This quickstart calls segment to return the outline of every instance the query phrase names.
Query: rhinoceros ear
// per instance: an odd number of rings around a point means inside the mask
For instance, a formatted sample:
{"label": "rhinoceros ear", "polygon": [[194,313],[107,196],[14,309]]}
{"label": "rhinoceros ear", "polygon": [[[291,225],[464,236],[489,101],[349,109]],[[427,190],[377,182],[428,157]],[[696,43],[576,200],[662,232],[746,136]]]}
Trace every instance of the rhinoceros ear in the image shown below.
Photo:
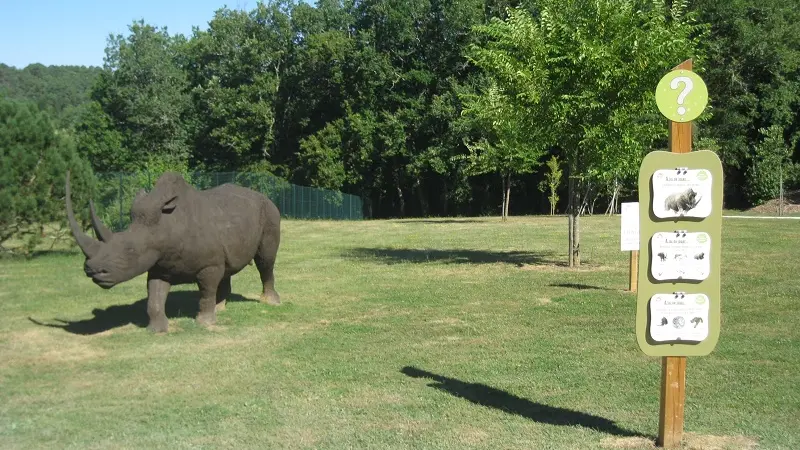
{"label": "rhinoceros ear", "polygon": [[171,213],[174,210],[177,205],[177,196],[173,196],[168,200],[164,203],[161,209],[162,213],[167,214]]}

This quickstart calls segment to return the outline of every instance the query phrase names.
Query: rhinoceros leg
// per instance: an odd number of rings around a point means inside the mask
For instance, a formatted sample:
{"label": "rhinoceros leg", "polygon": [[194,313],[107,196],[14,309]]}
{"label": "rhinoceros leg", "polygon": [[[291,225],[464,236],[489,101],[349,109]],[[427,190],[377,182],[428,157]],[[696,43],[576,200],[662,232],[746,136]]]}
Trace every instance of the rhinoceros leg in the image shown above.
{"label": "rhinoceros leg", "polygon": [[148,277],[148,292],[147,311],[149,318],[149,323],[147,329],[153,332],[168,332],[168,322],[165,311],[165,305],[167,296],[171,286],[169,282],[156,278]]}
{"label": "rhinoceros leg", "polygon": [[261,278],[263,290],[259,301],[273,305],[280,305],[280,297],[274,287],[274,268],[280,241],[280,228],[279,221],[276,222],[268,224],[263,231],[260,243],[254,258],[255,263]]}
{"label": "rhinoceros leg", "polygon": [[216,323],[216,312],[215,310],[218,290],[223,278],[224,272],[221,267],[210,267],[205,269],[198,274],[197,283],[200,291],[199,312],[196,321],[202,325],[212,325]]}
{"label": "rhinoceros leg", "polygon": [[281,305],[280,296],[274,288],[274,271],[273,273],[274,263],[272,264],[268,264],[263,267],[259,267],[263,289],[262,295],[260,297],[260,301],[263,303],[267,303],[271,305]]}
{"label": "rhinoceros leg", "polygon": [[254,259],[259,272],[263,287],[263,291],[259,301],[273,305],[280,305],[280,295],[275,291],[274,284],[274,268],[278,244],[271,239],[264,238]]}
{"label": "rhinoceros leg", "polygon": [[221,281],[217,289],[216,300],[216,312],[224,311],[226,307],[226,298],[230,295],[231,291],[231,277],[224,277]]}

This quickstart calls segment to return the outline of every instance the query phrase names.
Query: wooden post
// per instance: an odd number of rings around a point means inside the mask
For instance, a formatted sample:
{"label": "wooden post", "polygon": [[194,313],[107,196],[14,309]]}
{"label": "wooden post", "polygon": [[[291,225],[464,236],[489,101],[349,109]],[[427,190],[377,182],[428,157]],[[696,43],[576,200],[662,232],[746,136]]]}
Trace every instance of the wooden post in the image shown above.
{"label": "wooden post", "polygon": [[637,292],[638,286],[638,276],[639,254],[639,250],[634,250],[630,252],[630,272],[629,288],[630,292]]}
{"label": "wooden post", "polygon": [[[685,375],[687,360],[686,356],[668,356],[662,358],[662,375],[660,397],[659,434],[657,442],[658,446],[666,448],[679,448],[683,435],[685,391]],[[674,153],[689,153],[692,149],[692,122],[669,122],[670,151]],[[692,60],[688,59],[677,66],[673,70],[687,69],[692,71]]]}
{"label": "wooden post", "polygon": [[685,378],[687,359],[684,355],[680,357],[664,357],[662,361],[662,376],[659,428],[658,445],[665,448],[675,448],[679,447],[682,439],[684,420]]}

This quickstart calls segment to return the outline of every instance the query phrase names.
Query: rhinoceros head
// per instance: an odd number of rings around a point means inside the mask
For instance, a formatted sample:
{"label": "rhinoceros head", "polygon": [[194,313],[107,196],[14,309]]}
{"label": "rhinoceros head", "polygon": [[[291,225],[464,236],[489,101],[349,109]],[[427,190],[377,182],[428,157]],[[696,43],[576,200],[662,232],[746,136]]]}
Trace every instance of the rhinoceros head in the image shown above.
{"label": "rhinoceros head", "polygon": [[90,201],[91,223],[98,239],[94,239],[82,231],[75,219],[72,206],[69,173],[66,175],[66,207],[69,224],[73,235],[86,258],[84,266],[85,273],[98,285],[106,289],[133,278],[149,270],[162,256],[166,246],[176,236],[175,216],[181,214],[181,199],[191,187],[178,174],[166,173],[159,179],[151,192],[146,194],[143,188],[136,195],[131,208],[131,223],[128,229],[121,232],[114,233],[102,224],[96,214],[93,202]]}

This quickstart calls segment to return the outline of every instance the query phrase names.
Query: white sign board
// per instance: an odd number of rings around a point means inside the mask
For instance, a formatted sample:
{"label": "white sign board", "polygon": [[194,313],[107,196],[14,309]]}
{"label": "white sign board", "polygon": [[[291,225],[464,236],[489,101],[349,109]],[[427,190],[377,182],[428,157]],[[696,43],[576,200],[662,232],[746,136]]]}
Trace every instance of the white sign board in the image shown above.
{"label": "white sign board", "polygon": [[710,215],[712,208],[712,175],[708,170],[700,169],[681,169],[664,169],[655,171],[652,179],[653,191],[653,201],[652,206],[654,215],[659,218],[688,217],[706,218]]}
{"label": "white sign board", "polygon": [[630,203],[621,203],[621,251],[637,251],[640,249],[639,242],[640,238],[639,231],[639,202],[632,202]]}
{"label": "white sign board", "polygon": [[690,232],[678,231],[676,232],[662,232],[654,234],[651,240],[651,274],[655,280],[661,281],[670,280],[696,280],[701,281],[706,279],[710,272],[710,255],[711,243],[710,236],[704,232]]}
{"label": "white sign board", "polygon": [[663,293],[654,295],[650,300],[650,335],[653,340],[661,342],[681,340],[698,342],[707,338],[709,330],[708,326],[709,312],[709,298],[703,294],[695,294],[677,293],[669,294]]}

